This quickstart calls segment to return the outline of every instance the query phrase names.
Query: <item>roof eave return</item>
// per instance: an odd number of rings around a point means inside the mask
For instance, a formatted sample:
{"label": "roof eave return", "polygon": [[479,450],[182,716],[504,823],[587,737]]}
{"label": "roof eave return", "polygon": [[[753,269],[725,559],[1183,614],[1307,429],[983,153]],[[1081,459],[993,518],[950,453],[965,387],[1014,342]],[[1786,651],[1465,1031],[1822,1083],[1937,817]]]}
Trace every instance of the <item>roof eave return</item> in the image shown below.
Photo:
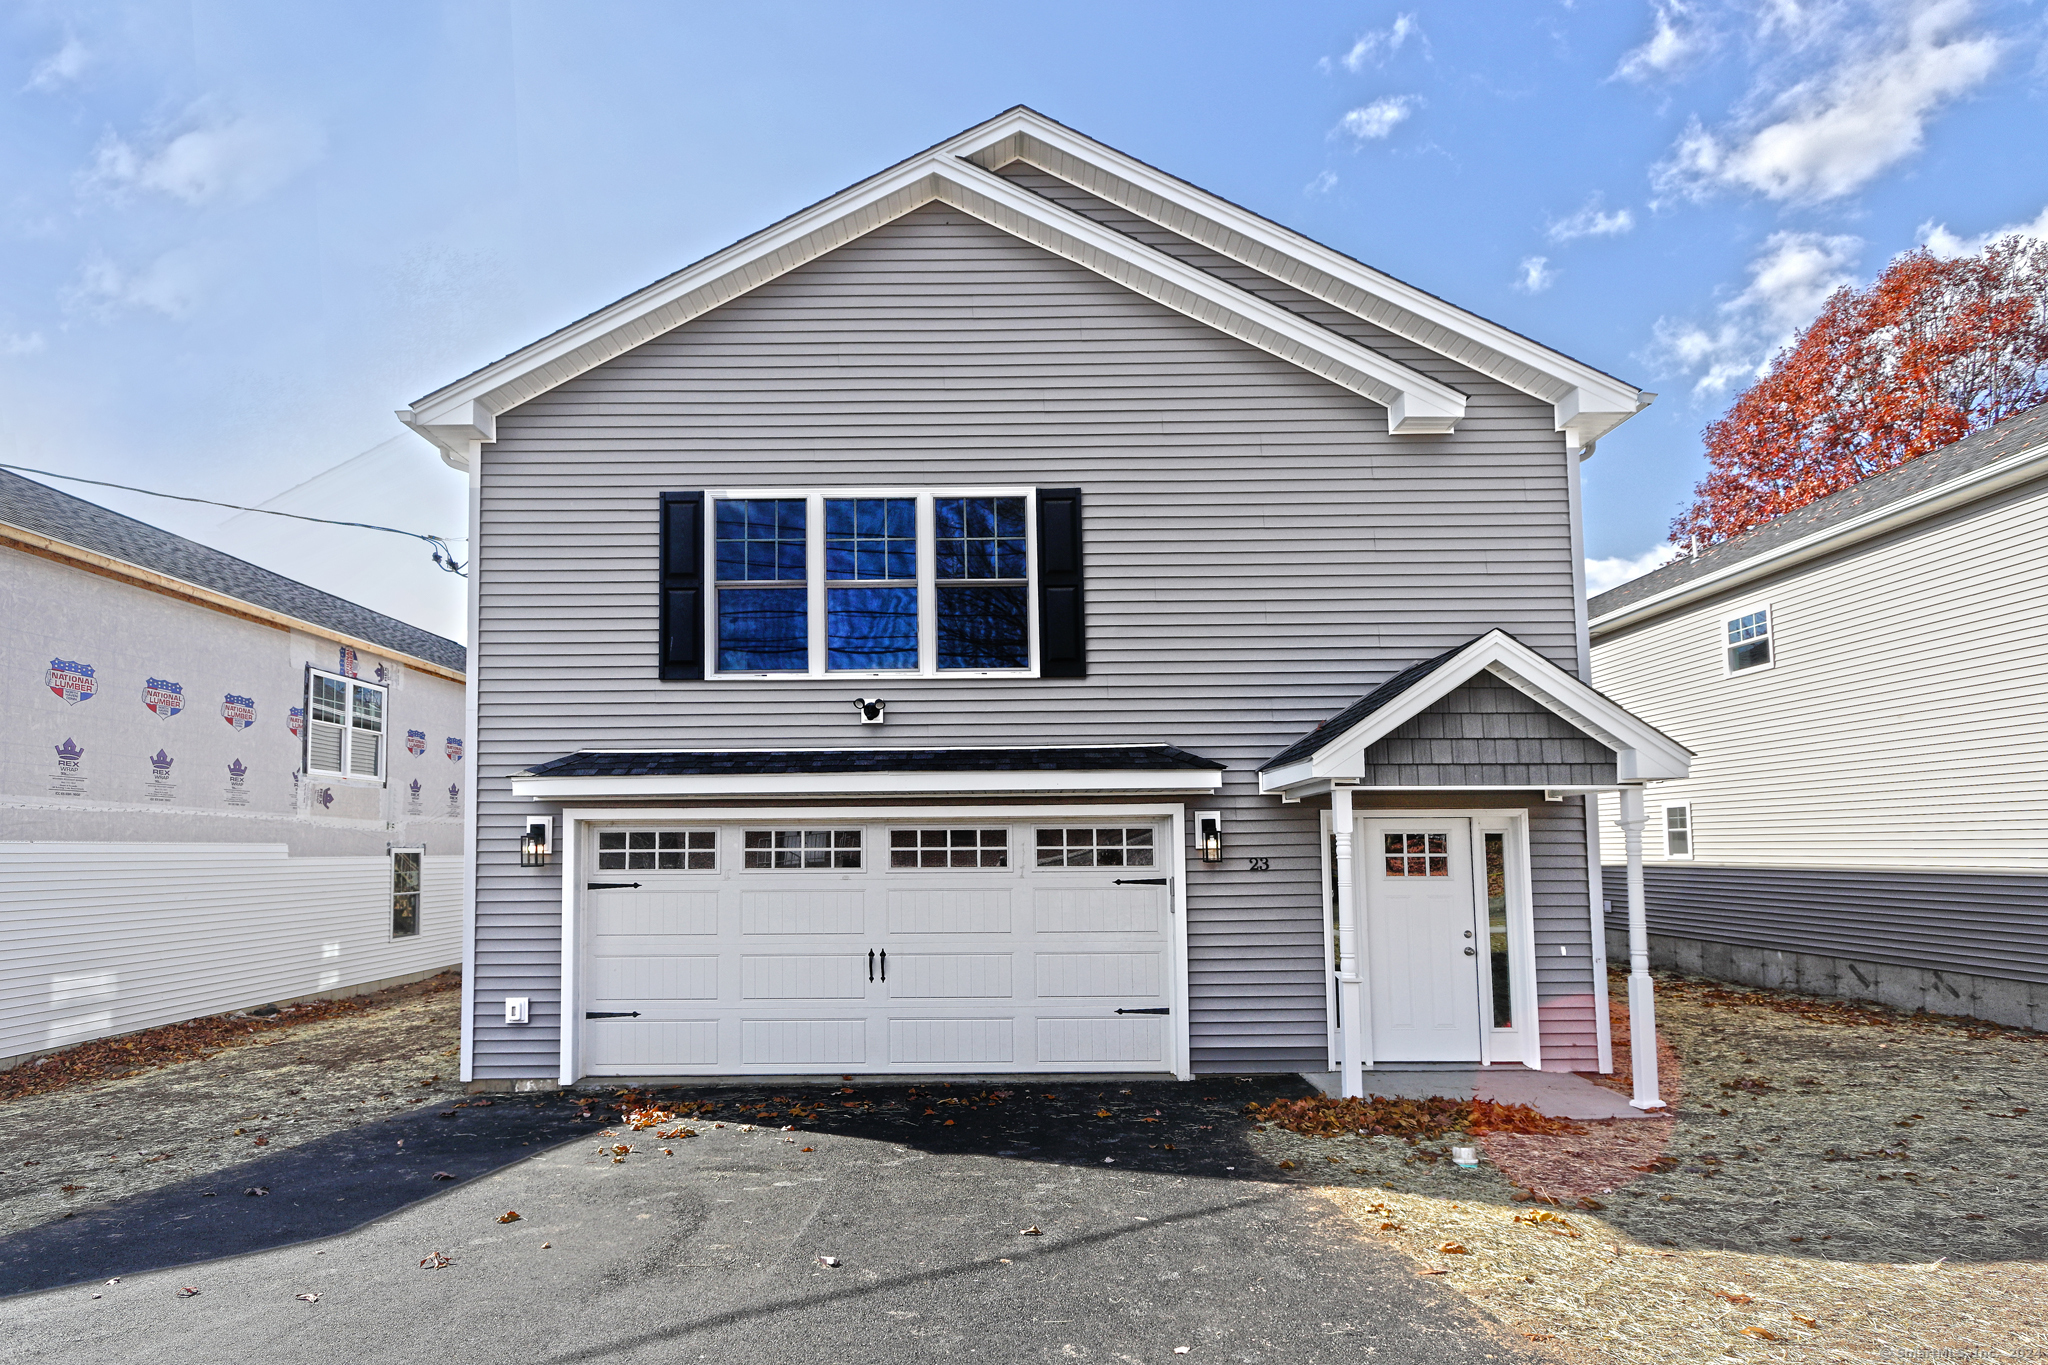
{"label": "roof eave return", "polygon": [[1465,396],[1431,378],[995,175],[1004,146],[1053,149],[1095,170],[1090,189],[1129,189],[1132,210],[1493,378],[1550,402],[1567,447],[1582,451],[1641,407],[1642,392],[1105,147],[1021,107],[908,160],[671,275],[399,410],[400,421],[436,445],[450,465],[465,470],[482,446],[495,440],[495,418],[568,380],[928,203],[945,203],[1380,404],[1393,434],[1426,436],[1453,433],[1465,412]]}
{"label": "roof eave return", "polygon": [[1624,786],[1686,777],[1692,753],[1675,741],[1505,633],[1495,629],[1347,731],[1336,732],[1306,758],[1260,771],[1261,793],[1295,799],[1326,792],[1333,782],[1363,783],[1365,752],[1376,742],[1484,670],[1599,740],[1616,752],[1617,781]]}

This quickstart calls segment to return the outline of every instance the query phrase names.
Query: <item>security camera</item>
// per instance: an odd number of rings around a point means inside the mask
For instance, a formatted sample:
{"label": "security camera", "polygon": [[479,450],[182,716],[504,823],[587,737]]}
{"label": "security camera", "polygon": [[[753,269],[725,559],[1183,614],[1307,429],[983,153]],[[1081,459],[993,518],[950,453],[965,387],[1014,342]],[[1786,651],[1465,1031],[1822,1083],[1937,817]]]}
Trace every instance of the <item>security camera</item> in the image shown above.
{"label": "security camera", "polygon": [[880,724],[885,722],[886,701],[879,698],[857,698],[854,703],[859,713],[860,724]]}

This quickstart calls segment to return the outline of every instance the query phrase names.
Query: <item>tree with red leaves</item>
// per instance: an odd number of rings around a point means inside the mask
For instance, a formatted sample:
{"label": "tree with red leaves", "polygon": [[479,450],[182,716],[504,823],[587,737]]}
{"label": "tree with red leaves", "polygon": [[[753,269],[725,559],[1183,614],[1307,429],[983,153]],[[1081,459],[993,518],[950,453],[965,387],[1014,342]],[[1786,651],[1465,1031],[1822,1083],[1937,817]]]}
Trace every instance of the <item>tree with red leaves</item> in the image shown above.
{"label": "tree with red leaves", "polygon": [[1941,261],[1923,248],[1900,255],[1868,289],[1840,288],[1829,298],[1821,313],[1703,435],[1710,469],[1690,508],[1672,523],[1672,541],[1693,554],[2048,399],[2048,241],[2013,235],[1994,240],[1979,254]]}

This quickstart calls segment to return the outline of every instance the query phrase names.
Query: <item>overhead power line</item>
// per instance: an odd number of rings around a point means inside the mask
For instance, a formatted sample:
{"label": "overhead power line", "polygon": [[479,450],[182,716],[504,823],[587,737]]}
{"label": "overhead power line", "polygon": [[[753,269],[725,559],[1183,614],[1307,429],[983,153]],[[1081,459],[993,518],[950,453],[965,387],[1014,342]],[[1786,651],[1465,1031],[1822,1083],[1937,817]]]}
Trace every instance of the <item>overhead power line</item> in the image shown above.
{"label": "overhead power line", "polygon": [[0,463],[0,468],[163,498],[220,507],[238,511],[283,517],[316,523],[370,530],[399,535],[423,541],[433,547],[433,561],[444,571],[466,577],[466,565],[457,560],[447,538],[373,524],[316,517],[264,508],[243,506],[210,499],[168,493],[23,466]]}

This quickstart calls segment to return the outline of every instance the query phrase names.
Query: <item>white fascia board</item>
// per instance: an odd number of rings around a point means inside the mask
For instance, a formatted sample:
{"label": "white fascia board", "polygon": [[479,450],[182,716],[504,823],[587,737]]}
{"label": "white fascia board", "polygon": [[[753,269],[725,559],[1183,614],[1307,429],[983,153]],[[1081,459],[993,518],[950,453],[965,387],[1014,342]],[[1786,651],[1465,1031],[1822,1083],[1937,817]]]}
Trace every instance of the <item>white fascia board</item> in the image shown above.
{"label": "white fascia board", "polygon": [[1953,481],[1932,487],[1915,496],[1813,532],[1777,548],[1743,560],[1592,619],[1588,630],[1595,640],[1689,604],[1759,580],[1808,561],[2048,475],[2048,444],[2018,457],[1993,463]]}
{"label": "white fascia board", "polygon": [[620,799],[692,797],[796,797],[902,795],[973,797],[1030,794],[1207,794],[1221,789],[1223,776],[1221,770],[1000,772],[996,773],[949,772],[742,774],[594,777],[513,777],[511,790],[518,797],[565,802]]}
{"label": "white fascia board", "polygon": [[[1204,240],[1186,231],[1190,225],[1136,198],[1118,205],[1264,273],[1274,274],[1268,252],[1302,262],[1313,270],[1392,305],[1394,311],[1368,320],[1556,406],[1556,430],[1571,432],[1579,446],[1587,446],[1647,405],[1639,389],[1167,174],[1021,107],[973,131],[978,162],[1014,158],[1039,163],[1032,140],[1111,174],[1152,197],[1193,213],[1225,230]],[[1312,277],[1284,281],[1348,312],[1358,312],[1351,302],[1315,288]],[[1464,339],[1508,363],[1489,363],[1489,356],[1446,346],[1445,333]],[[1060,166],[1040,165],[1050,174],[1061,175]],[[1530,371],[1550,382],[1532,384]]]}
{"label": "white fascia board", "polygon": [[[1354,727],[1333,737],[1307,760],[1308,774],[1291,782],[1315,778],[1362,776],[1362,754],[1374,743],[1485,669],[1616,750],[1619,781],[1659,780],[1686,776],[1691,755],[1685,748],[1605,696],[1503,632],[1495,629]],[[1303,766],[1296,764],[1261,776],[1277,780]]]}
{"label": "white fascia board", "polygon": [[[1050,250],[1210,326],[1217,326],[1294,364],[1339,383],[1387,407],[1389,430],[1395,434],[1447,433],[1464,414],[1467,399],[1456,390],[1181,261],[1018,186],[972,162],[951,160],[934,168],[941,199],[1039,247]],[[1338,370],[1314,364],[1302,351],[1336,362]],[[1031,232],[1033,223],[1053,230],[1053,238]],[[1229,319],[1250,325],[1249,330],[1226,325]]]}
{"label": "white fascia board", "polygon": [[1163,304],[1387,406],[1389,430],[1397,434],[1439,434],[1451,431],[1465,410],[1465,396],[1429,377],[1050,201],[941,149],[913,159],[615,303],[397,412],[402,422],[440,447],[461,468],[472,443],[495,440],[494,416],[920,206],[943,201]]}

